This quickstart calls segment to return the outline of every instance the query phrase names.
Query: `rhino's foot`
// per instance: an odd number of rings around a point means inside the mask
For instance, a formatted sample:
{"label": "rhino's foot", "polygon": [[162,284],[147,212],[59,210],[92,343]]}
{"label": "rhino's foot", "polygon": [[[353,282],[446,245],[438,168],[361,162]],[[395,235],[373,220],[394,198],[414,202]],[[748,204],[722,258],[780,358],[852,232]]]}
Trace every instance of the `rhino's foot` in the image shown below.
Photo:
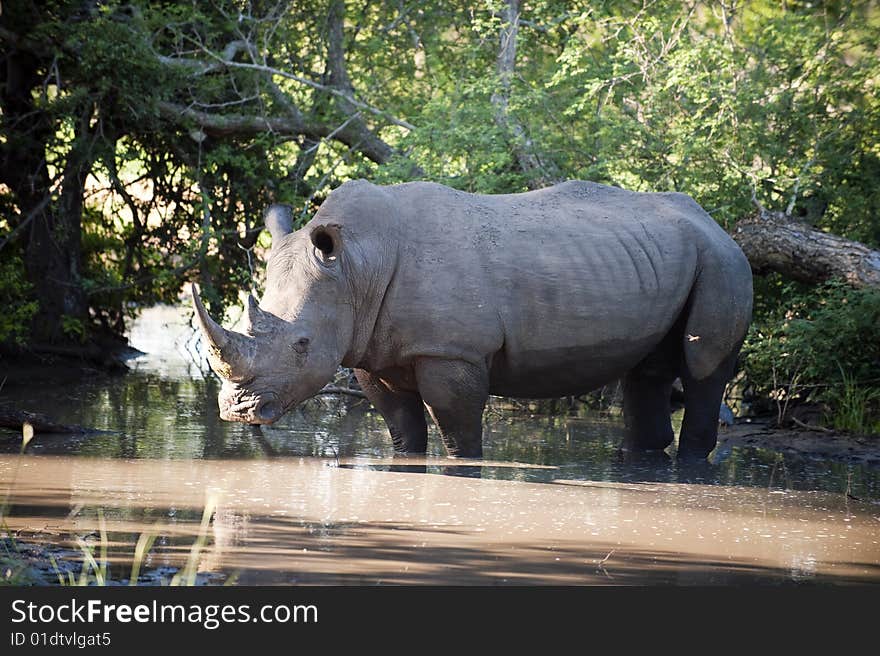
{"label": "rhino's foot", "polygon": [[450,458],[463,459],[477,459],[482,458],[483,454],[482,448],[482,444],[480,444],[470,448],[461,448],[456,445],[451,445],[447,444],[447,453]]}
{"label": "rhino's foot", "polygon": [[700,445],[688,444],[679,447],[676,453],[677,460],[700,461],[706,460],[715,447],[717,438],[715,438]]}

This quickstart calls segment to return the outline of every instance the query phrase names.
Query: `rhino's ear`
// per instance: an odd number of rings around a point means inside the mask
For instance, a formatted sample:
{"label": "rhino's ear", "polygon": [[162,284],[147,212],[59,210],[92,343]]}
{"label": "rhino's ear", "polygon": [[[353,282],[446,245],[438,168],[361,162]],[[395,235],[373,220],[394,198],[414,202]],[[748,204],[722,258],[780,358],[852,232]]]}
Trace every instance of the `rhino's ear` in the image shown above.
{"label": "rhino's ear", "polygon": [[342,249],[342,243],[341,226],[334,224],[322,224],[315,227],[310,234],[310,239],[313,246],[314,255],[320,262],[326,266],[330,266],[335,264]]}
{"label": "rhino's ear", "polygon": [[264,211],[264,222],[272,237],[272,246],[274,247],[282,237],[293,231],[293,223],[292,210],[289,206],[280,204],[273,204]]}

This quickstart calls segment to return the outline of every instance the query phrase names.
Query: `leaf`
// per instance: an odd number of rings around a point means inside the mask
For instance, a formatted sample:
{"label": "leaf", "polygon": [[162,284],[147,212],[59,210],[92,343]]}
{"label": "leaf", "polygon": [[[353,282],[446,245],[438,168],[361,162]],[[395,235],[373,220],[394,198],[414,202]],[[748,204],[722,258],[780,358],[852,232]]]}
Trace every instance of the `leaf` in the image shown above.
{"label": "leaf", "polygon": [[26,448],[28,444],[34,436],[34,428],[30,422],[24,422],[22,426],[22,451]]}

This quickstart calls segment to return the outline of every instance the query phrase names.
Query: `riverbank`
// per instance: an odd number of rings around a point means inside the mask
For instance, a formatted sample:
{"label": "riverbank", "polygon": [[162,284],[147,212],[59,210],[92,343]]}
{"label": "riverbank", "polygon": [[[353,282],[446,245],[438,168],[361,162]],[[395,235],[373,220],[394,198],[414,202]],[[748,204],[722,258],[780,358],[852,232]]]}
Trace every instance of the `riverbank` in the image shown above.
{"label": "riverbank", "polygon": [[733,426],[721,427],[719,431],[719,441],[716,453],[725,453],[736,447],[747,447],[764,449],[787,455],[791,455],[816,460],[832,460],[880,468],[880,436],[858,435],[828,430],[779,428],[773,427],[770,418],[736,422]]}
{"label": "riverbank", "polygon": [[[32,531],[20,533],[15,537],[0,533],[0,585],[25,586],[66,585],[75,586],[96,584],[95,572],[86,564],[87,557],[84,551],[47,542],[51,537],[68,543],[74,539],[74,534],[50,533]],[[180,567],[168,566],[145,566],[138,573],[136,586],[167,586],[180,571]],[[226,574],[214,572],[198,572],[194,581],[195,586],[226,584],[229,578]],[[101,583],[107,586],[131,585],[128,578],[108,578]],[[92,558],[100,557],[93,553]],[[84,568],[87,574],[83,577]]]}

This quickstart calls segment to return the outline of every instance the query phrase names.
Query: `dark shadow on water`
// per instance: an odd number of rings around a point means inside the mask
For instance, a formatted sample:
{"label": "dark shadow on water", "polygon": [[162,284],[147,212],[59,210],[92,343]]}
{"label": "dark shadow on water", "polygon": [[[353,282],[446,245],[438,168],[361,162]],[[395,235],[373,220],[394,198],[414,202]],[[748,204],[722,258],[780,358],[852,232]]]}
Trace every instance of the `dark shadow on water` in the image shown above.
{"label": "dark shadow on water", "polygon": [[408,455],[395,453],[392,459],[392,463],[386,471],[402,473],[427,473],[428,469],[426,462],[417,462],[424,460],[424,456],[418,456],[412,457]]}
{"label": "dark shadow on water", "polygon": [[[218,564],[218,572],[235,573],[240,585],[316,584],[347,585],[403,584],[430,585],[673,585],[805,585],[880,584],[880,565],[871,562],[837,563],[833,573],[793,569],[654,548],[641,548],[601,542],[560,546],[508,543],[497,549],[489,542],[476,544],[458,540],[464,533],[456,528],[403,525],[391,522],[325,524],[290,518],[250,516],[244,533],[231,526],[225,543],[219,546],[209,543],[204,552],[208,559],[215,548],[228,555],[235,549],[234,566]],[[128,575],[136,534],[110,531],[110,578],[118,581]],[[167,567],[169,555],[184,560],[193,537],[161,533],[155,543],[146,572],[155,567]],[[54,536],[45,554],[74,563],[82,561],[82,554],[65,542],[65,547],[54,546],[73,536]],[[58,512],[58,507],[33,507],[26,510],[48,516]],[[26,544],[39,544],[47,539],[24,535],[19,538]],[[188,519],[197,524],[197,516]],[[55,583],[51,575],[46,582]]]}
{"label": "dark shadow on water", "polygon": [[374,465],[368,464],[352,464],[344,463],[337,466],[342,469],[361,470],[401,473],[411,473],[424,474],[429,470],[426,464],[378,464]]}
{"label": "dark shadow on water", "polygon": [[[308,572],[294,571],[287,582],[298,583],[366,584],[383,582],[425,584],[524,584],[531,585],[550,584],[564,580],[567,584],[660,585],[799,584],[880,583],[880,565],[873,563],[853,563],[863,574],[823,574],[692,555],[660,549],[642,549],[593,542],[582,546],[553,547],[550,551],[532,544],[506,545],[499,551],[486,544],[453,546],[429,544],[414,550],[410,534],[414,532],[455,536],[459,531],[445,527],[414,527],[390,523],[371,524],[367,527],[355,524],[328,526],[276,518],[260,518],[242,545],[271,545],[278,535],[286,535],[297,548],[320,551],[322,565]],[[258,566],[239,572],[241,584],[260,584],[277,575],[263,572]],[[262,557],[277,559],[281,575],[285,574],[283,554],[279,559],[276,549],[267,548]],[[373,566],[367,571],[356,571],[358,562],[369,562]],[[335,538],[331,543],[321,544],[329,534]]]}
{"label": "dark shadow on water", "polygon": [[444,464],[440,465],[434,464],[376,464],[360,463],[356,464],[344,463],[337,466],[342,469],[363,470],[398,473],[435,474],[449,476],[471,478],[482,478],[484,467],[477,465],[450,465]]}

